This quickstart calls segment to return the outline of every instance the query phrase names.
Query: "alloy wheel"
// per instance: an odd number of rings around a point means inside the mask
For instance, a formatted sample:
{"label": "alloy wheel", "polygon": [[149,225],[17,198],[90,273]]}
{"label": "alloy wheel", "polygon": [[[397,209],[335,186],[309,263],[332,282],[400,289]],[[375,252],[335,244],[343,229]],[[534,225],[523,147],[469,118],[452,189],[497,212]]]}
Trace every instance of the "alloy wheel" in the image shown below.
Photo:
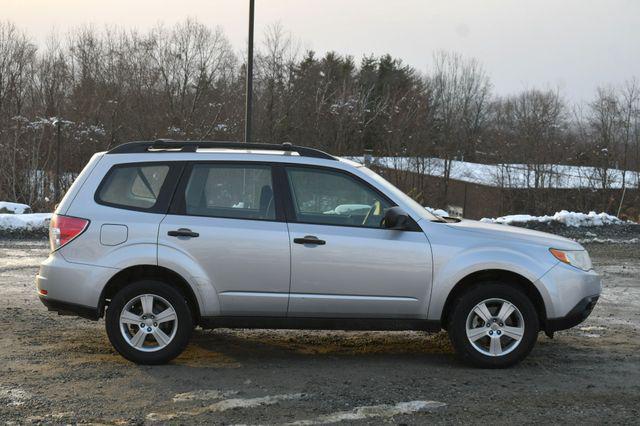
{"label": "alloy wheel", "polygon": [[174,308],[165,298],[152,294],[143,294],[135,297],[126,304],[120,314],[119,321],[121,333],[127,343],[136,350],[147,352],[153,352],[161,350],[171,343],[175,336],[178,328],[178,318]]}
{"label": "alloy wheel", "polygon": [[525,326],[523,316],[519,309],[509,301],[497,298],[491,298],[478,303],[468,314],[466,322],[466,335],[471,345],[479,352],[485,355],[497,357],[506,355],[514,350],[521,342],[524,336]]}

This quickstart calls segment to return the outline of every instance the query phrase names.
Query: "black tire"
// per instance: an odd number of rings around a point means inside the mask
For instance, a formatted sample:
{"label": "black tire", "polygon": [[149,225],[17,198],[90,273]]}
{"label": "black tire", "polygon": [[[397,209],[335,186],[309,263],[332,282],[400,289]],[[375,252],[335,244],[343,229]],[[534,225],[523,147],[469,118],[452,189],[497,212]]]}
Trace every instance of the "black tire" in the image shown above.
{"label": "black tire", "polygon": [[[112,345],[123,357],[135,363],[150,365],[164,364],[181,354],[189,342],[193,326],[193,318],[184,295],[179,291],[165,282],[153,280],[142,280],[127,285],[116,294],[109,305],[106,314],[106,331]],[[174,337],[165,347],[153,352],[146,352],[135,348],[124,339],[120,324],[120,315],[126,304],[137,296],[148,294],[159,296],[171,304],[175,311],[178,323]]]}
{"label": "black tire", "polygon": [[[448,327],[449,337],[459,357],[464,361],[481,368],[504,368],[512,366],[523,360],[532,350],[536,342],[539,331],[539,320],[535,307],[526,294],[513,285],[497,282],[483,282],[475,285],[458,297],[454,304]],[[505,300],[517,307],[521,314],[524,322],[524,332],[519,344],[508,353],[498,356],[485,355],[473,346],[467,336],[467,319],[470,313],[479,303],[492,298]]]}

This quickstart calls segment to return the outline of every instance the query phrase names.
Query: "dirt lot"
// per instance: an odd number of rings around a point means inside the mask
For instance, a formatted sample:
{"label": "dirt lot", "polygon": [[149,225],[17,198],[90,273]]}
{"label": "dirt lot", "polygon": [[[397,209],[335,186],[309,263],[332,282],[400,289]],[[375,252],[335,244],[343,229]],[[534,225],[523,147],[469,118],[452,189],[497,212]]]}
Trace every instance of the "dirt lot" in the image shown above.
{"label": "dirt lot", "polygon": [[33,283],[38,263],[48,255],[44,241],[0,241],[0,423],[116,423],[299,424],[322,424],[344,420],[354,423],[520,423],[638,423],[640,414],[640,248],[638,244],[594,244],[589,246],[597,270],[604,274],[604,293],[592,316],[576,329],[558,333],[553,341],[540,334],[537,347],[523,364],[509,370],[493,371],[472,369],[456,361],[445,334],[429,335],[413,332],[330,332],[197,330],[187,351],[169,366],[143,367],[126,362],[111,349],[102,324],[48,313],[36,298]]}

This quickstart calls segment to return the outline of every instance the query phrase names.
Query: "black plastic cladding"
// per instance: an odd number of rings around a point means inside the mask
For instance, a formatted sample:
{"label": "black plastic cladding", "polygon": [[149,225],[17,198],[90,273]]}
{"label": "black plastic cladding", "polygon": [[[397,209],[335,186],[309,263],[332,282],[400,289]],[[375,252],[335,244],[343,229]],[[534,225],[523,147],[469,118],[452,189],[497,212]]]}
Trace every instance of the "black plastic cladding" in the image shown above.
{"label": "black plastic cladding", "polygon": [[153,152],[149,150],[165,151],[174,150],[178,150],[181,152],[196,152],[198,148],[239,149],[271,150],[276,151],[296,152],[301,156],[333,160],[337,160],[333,156],[320,150],[306,147],[297,146],[290,143],[275,144],[215,141],[184,141],[162,140],[146,141],[125,143],[114,148],[107,153],[110,154],[119,154],[140,153]]}

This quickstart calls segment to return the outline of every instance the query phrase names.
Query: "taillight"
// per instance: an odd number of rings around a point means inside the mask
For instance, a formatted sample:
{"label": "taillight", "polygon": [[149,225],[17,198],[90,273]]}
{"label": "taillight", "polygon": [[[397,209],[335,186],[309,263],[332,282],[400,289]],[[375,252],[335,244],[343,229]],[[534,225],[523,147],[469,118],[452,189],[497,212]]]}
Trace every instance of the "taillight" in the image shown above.
{"label": "taillight", "polygon": [[80,218],[54,214],[51,219],[49,231],[49,236],[51,251],[54,251],[62,247],[67,244],[82,233],[89,224],[89,220]]}

